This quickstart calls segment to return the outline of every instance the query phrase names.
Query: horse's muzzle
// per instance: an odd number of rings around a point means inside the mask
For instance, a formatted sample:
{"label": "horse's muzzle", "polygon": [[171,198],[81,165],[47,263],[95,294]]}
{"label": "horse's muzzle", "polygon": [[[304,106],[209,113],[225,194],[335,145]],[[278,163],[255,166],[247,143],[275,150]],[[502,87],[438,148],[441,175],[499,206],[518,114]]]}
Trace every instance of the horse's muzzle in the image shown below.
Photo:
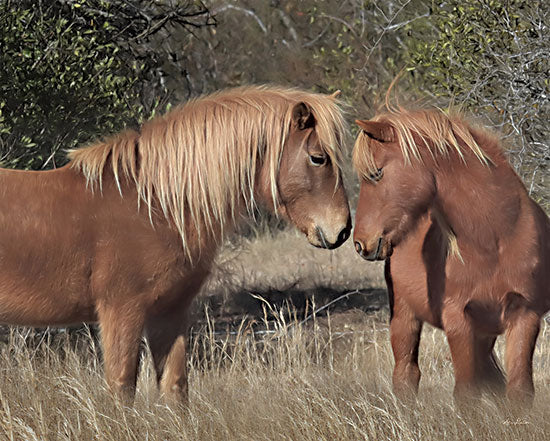
{"label": "horse's muzzle", "polygon": [[342,245],[350,236],[352,227],[351,222],[351,218],[349,218],[346,227],[342,228],[336,237],[335,241],[328,240],[327,236],[320,227],[315,227],[315,235],[316,241],[311,243],[315,246],[320,248],[331,249],[335,249]]}
{"label": "horse's muzzle", "polygon": [[393,249],[390,242],[386,241],[383,237],[379,237],[374,248],[369,252],[360,240],[355,240],[355,248],[358,254],[364,259],[368,261],[384,260],[391,256]]}

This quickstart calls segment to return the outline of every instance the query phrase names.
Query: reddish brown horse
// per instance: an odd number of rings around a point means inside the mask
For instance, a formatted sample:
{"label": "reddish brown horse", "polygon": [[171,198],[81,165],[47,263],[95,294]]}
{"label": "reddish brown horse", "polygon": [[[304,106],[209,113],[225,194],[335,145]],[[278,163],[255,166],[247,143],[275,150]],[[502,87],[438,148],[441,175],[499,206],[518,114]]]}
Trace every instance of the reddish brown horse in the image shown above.
{"label": "reddish brown horse", "polygon": [[187,394],[185,312],[208,273],[217,249],[224,236],[259,203],[291,220],[316,247],[336,248],[348,238],[351,224],[347,200],[340,176],[339,164],[345,127],[341,111],[335,97],[275,87],[251,87],[231,90],[204,97],[143,124],[139,132],[129,131],[106,141],[70,153],[71,163],[60,169],[42,172],[0,170],[0,321],[9,324],[44,326],[98,321],[101,329],[107,382],[122,397],[132,398],[136,381],[139,345],[143,332],[147,336],[162,394],[183,401]]}
{"label": "reddish brown horse", "polygon": [[523,184],[507,161],[496,137],[485,130],[473,127],[457,115],[449,115],[437,109],[412,111],[393,109],[368,121],[356,121],[362,130],[357,139],[353,156],[354,166],[362,178],[354,236],[356,251],[367,260],[386,260],[385,271],[391,306],[391,341],[395,359],[393,381],[396,392],[416,391],[419,383],[418,350],[422,323],[427,322],[445,331],[451,351],[456,380],[455,393],[460,397],[480,390],[480,386],[502,389],[504,378],[493,352],[496,336],[506,333],[505,365],[508,377],[506,388],[508,397],[528,400],[533,396],[532,358],[541,318],[550,307],[550,223],[544,212],[529,196]]}

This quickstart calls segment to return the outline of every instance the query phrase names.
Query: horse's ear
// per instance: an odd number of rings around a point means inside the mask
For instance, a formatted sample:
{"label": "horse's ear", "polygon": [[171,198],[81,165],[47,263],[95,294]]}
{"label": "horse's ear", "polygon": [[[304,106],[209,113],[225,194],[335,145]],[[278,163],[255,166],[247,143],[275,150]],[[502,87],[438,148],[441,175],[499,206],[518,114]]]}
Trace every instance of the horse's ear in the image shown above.
{"label": "horse's ear", "polygon": [[357,125],[370,137],[381,142],[393,142],[395,139],[395,134],[392,125],[386,122],[379,121],[363,120],[356,120]]}
{"label": "horse's ear", "polygon": [[294,124],[299,130],[303,130],[307,128],[313,127],[315,121],[313,115],[309,106],[305,102],[300,102],[294,106],[292,113],[292,120]]}
{"label": "horse's ear", "polygon": [[341,91],[339,90],[337,90],[328,96],[332,97],[330,98],[336,99],[341,95]]}

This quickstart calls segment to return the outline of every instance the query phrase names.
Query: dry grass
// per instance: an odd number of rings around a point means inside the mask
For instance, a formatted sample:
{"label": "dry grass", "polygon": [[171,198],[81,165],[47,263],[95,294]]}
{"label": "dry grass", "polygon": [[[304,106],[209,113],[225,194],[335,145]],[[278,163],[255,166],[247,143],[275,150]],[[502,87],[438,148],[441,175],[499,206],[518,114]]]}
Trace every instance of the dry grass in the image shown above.
{"label": "dry grass", "polygon": [[[0,440],[328,440],[352,440],[371,439],[418,440],[545,439],[550,430],[550,405],[547,399],[550,389],[550,326],[545,324],[535,355],[537,397],[532,411],[520,415],[495,404],[487,396],[477,400],[467,414],[458,412],[452,400],[453,376],[449,353],[442,332],[430,328],[424,329],[421,347],[421,392],[416,403],[402,403],[392,394],[390,385],[393,362],[389,342],[387,309],[369,314],[360,309],[334,310],[328,315],[317,315],[302,321],[315,308],[312,297],[305,297],[306,308],[276,307],[256,296],[260,314],[253,315],[234,326],[207,311],[201,324],[193,329],[190,350],[190,402],[188,410],[169,408],[160,402],[148,351],[144,351],[135,405],[131,409],[115,402],[107,389],[102,372],[100,351],[95,336],[85,334],[42,334],[27,330],[13,329],[6,343],[0,344]],[[380,268],[363,263],[346,247],[334,254],[308,249],[292,233],[283,233],[276,242],[265,238],[245,244],[241,251],[225,250],[219,270],[209,288],[225,294],[239,287],[241,296],[292,286],[315,292],[328,284],[343,291],[354,288],[371,289],[381,285]],[[343,272],[351,285],[340,286],[337,279],[339,270]],[[220,286],[226,286],[224,275],[231,274],[230,288],[223,290]],[[253,266],[264,275],[257,279],[249,268]],[[289,271],[298,262],[305,264],[301,270]],[[502,344],[497,348],[502,357]]]}
{"label": "dry grass", "polygon": [[0,439],[41,440],[243,440],[288,440],[423,439],[497,440],[543,439],[550,429],[548,396],[550,381],[548,370],[550,328],[545,325],[536,354],[536,385],[539,393],[532,412],[519,416],[498,408],[486,397],[474,403],[471,414],[461,415],[455,408],[452,398],[452,367],[442,333],[431,328],[424,331],[421,353],[422,380],[420,397],[416,403],[405,404],[395,398],[390,387],[392,360],[388,339],[385,313],[369,315],[356,311],[340,317],[315,318],[301,325],[287,315],[279,314],[279,320],[263,323],[262,334],[255,334],[245,321],[234,335],[217,335],[211,320],[192,340],[189,410],[171,409],[159,402],[149,357],[144,355],[135,406],[126,408],[114,402],[105,385],[92,338],[81,336],[75,341],[66,336],[52,342],[29,343],[29,334],[15,330],[0,351]]}

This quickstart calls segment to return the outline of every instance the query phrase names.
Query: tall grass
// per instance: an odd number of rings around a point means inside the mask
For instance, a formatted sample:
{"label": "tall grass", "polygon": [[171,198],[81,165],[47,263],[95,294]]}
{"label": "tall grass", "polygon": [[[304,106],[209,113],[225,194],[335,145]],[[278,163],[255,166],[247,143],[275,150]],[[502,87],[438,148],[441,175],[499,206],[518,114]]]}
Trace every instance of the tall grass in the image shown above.
{"label": "tall grass", "polygon": [[212,320],[192,333],[190,362],[190,402],[187,410],[167,407],[159,400],[149,354],[144,351],[135,405],[130,408],[122,406],[111,397],[103,378],[99,350],[91,335],[44,338],[24,330],[13,330],[0,349],[0,440],[258,440],[349,440],[372,439],[417,440],[544,439],[550,431],[549,376],[549,328],[546,324],[539,339],[535,360],[537,395],[533,409],[522,414],[512,413],[496,405],[486,396],[472,403],[472,413],[457,412],[452,399],[452,367],[443,334],[431,328],[424,330],[421,348],[421,366],[423,373],[418,400],[413,403],[400,402],[390,391],[392,360],[385,314],[367,315],[356,311],[339,317],[314,317],[303,324],[291,314],[267,310],[265,314],[278,319],[259,323],[245,320],[235,332],[221,333]]}

